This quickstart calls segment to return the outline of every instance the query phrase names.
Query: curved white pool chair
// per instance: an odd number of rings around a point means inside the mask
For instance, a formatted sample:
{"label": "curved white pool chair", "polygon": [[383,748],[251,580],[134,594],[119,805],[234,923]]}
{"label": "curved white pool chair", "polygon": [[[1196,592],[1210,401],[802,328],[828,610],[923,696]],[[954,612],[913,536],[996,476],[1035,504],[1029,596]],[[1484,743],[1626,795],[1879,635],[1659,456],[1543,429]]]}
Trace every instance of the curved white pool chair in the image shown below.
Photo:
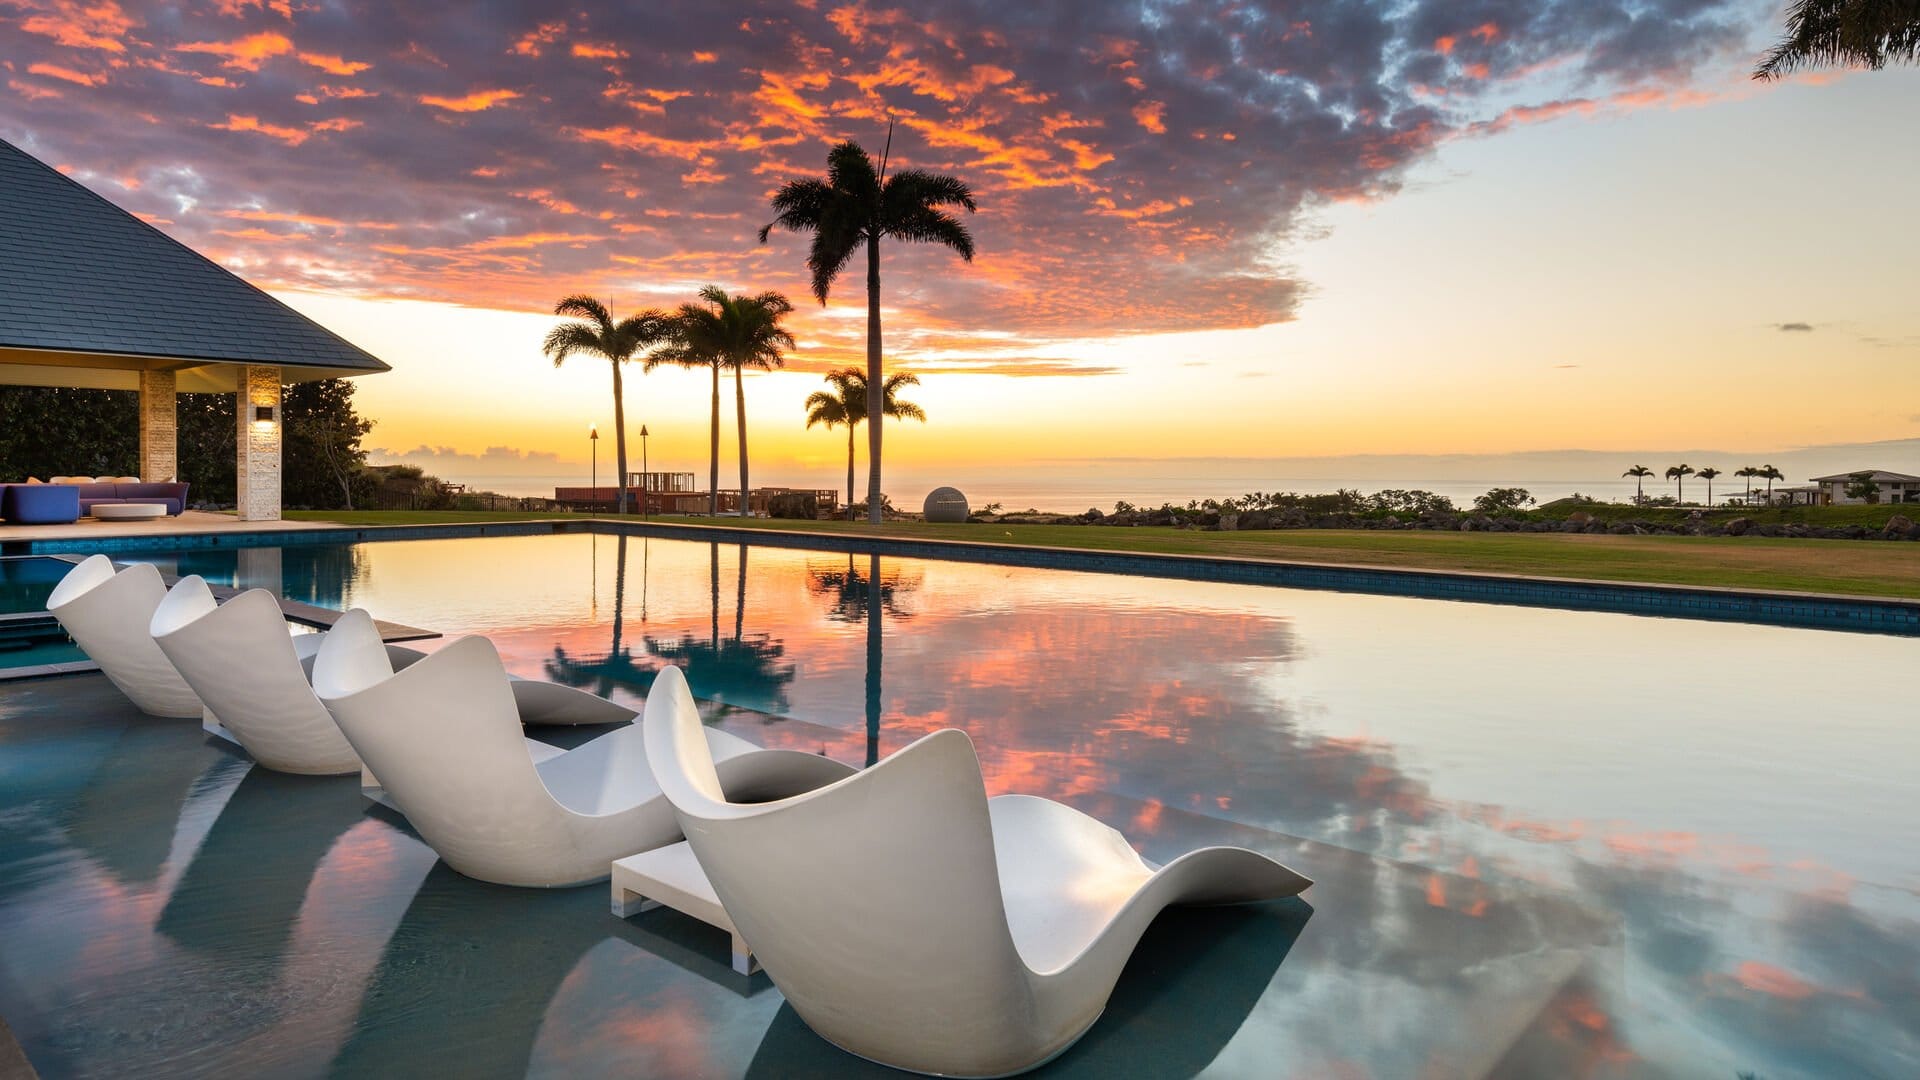
{"label": "curved white pool chair", "polygon": [[153,716],[179,718],[203,716],[202,702],[147,633],[151,619],[167,592],[158,569],[150,564],[135,564],[116,572],[110,559],[96,554],[82,561],[61,580],[47,599],[47,610],[116,687],[142,711]]}
{"label": "curved white pool chair", "polygon": [[266,768],[283,772],[314,774],[349,773],[362,768],[359,759],[313,691],[301,659],[317,651],[323,635],[292,635],[276,596],[263,589],[246,590],[219,606],[203,579],[193,574],[176,583],[154,613],[149,628],[154,642],[207,707],[207,729],[231,738]]}
{"label": "curved white pool chair", "polygon": [[966,733],[952,728],[927,736],[851,778],[786,800],[744,806],[723,795],[691,695],[677,668],[667,668],[651,688],[643,724],[650,763],[726,913],[782,993],[813,1031],[853,1054],[900,1069],[950,1076],[1005,1076],[1039,1066],[1072,1045],[1099,1016],[1134,946],[1155,915],[1167,905],[1236,903],[1293,896],[1311,884],[1310,880],[1252,850],[1228,847],[1197,849],[1160,868],[1140,858],[1120,833],[1063,804],[1027,796],[987,798],[977,758]]}
{"label": "curved white pool chair", "polygon": [[[680,840],[679,826],[649,767],[641,725],[630,724],[539,762],[531,761],[523,742],[510,681],[492,642],[482,637],[461,638],[399,673],[383,673],[379,654],[335,643],[336,627],[316,658],[313,686],[346,737],[418,834],[455,870],[478,879],[508,885],[555,887],[606,881],[613,861]],[[781,797],[841,779],[854,771],[849,766],[799,751],[763,750],[725,732],[705,730],[700,741],[725,788],[737,798]]]}

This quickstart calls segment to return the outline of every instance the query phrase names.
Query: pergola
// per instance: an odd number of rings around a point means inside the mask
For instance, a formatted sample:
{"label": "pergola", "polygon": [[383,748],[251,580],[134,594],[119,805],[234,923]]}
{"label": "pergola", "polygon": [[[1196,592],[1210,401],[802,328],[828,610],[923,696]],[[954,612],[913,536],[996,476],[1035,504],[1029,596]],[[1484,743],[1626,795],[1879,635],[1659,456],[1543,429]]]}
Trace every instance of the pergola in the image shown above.
{"label": "pergola", "polygon": [[281,506],[281,387],[286,384],[383,372],[389,366],[8,142],[0,139],[0,384],[139,391],[140,476],[161,481],[177,474],[177,399],[179,392],[226,392],[236,394],[237,509],[240,520],[278,520]]}

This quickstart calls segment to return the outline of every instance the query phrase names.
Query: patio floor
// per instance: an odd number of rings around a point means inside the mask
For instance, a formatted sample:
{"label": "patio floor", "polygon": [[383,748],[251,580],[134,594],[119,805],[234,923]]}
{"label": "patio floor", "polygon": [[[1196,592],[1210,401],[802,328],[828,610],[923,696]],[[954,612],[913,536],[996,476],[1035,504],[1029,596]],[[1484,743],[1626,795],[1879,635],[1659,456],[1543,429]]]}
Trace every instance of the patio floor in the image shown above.
{"label": "patio floor", "polygon": [[101,521],[86,517],[65,525],[17,525],[0,522],[0,541],[25,540],[106,539],[138,536],[179,535],[326,528],[331,526],[324,523],[281,520],[269,521],[241,521],[229,513],[188,510],[177,516],[149,520]]}

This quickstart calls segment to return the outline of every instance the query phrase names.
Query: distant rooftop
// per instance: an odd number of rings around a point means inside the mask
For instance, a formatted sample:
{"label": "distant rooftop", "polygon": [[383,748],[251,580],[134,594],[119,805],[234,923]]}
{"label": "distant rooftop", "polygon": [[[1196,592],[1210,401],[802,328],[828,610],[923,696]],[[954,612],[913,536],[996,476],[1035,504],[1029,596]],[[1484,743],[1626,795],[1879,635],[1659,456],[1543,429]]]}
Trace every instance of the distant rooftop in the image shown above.
{"label": "distant rooftop", "polygon": [[1911,475],[1876,469],[1866,469],[1820,477],[1811,478],[1814,483],[1826,483],[1849,482],[1862,473],[1871,473],[1871,483],[1920,483],[1920,476]]}
{"label": "distant rooftop", "polygon": [[[189,369],[198,363],[280,365],[287,382],[388,371],[388,365],[145,222],[4,140],[0,140],[0,364],[130,369],[157,368]],[[20,371],[16,380],[0,365],[0,382],[40,382]]]}

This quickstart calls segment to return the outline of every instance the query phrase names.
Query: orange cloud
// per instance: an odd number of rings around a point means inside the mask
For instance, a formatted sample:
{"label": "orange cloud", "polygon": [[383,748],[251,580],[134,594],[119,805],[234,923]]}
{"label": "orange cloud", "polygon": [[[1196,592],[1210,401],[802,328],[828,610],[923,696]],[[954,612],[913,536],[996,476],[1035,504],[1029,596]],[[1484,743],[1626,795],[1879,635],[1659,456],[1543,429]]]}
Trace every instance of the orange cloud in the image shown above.
{"label": "orange cloud", "polygon": [[84,86],[94,86],[107,82],[105,75],[91,75],[53,64],[41,62],[30,65],[27,72]]}
{"label": "orange cloud", "polygon": [[716,62],[717,54],[713,52],[696,50],[692,54],[692,62],[699,64],[704,64]]}
{"label": "orange cloud", "polygon": [[311,125],[311,130],[318,132],[342,132],[363,126],[363,121],[355,119],[337,117],[319,121]]}
{"label": "orange cloud", "polygon": [[215,234],[232,238],[252,241],[279,242],[307,240],[306,235],[297,233],[275,233],[258,227],[236,230],[215,230]]}
{"label": "orange cloud", "polygon": [[571,54],[576,57],[600,59],[628,59],[629,53],[614,46],[608,45],[576,42],[571,47]]}
{"label": "orange cloud", "polygon": [[541,24],[516,41],[510,52],[517,55],[528,56],[540,56],[544,46],[553,42],[565,31],[566,25],[564,21]]}
{"label": "orange cloud", "polygon": [[309,138],[309,133],[305,130],[264,123],[254,116],[229,114],[225,123],[207,125],[213,129],[240,132],[252,132],[269,136],[293,146],[299,145]]}
{"label": "orange cloud", "polygon": [[1152,133],[1161,134],[1167,130],[1163,119],[1165,108],[1164,102],[1148,101],[1134,107],[1131,113],[1141,127]]}
{"label": "orange cloud", "polygon": [[459,98],[423,94],[418,100],[423,104],[454,112],[472,112],[481,111],[522,96],[518,91],[501,89],[474,92]]}
{"label": "orange cloud", "polygon": [[668,138],[624,126],[612,126],[607,128],[591,129],[569,128],[567,133],[583,141],[599,143],[637,152],[666,156],[701,164],[711,163],[712,159],[708,152],[724,144],[719,140],[680,140]]}
{"label": "orange cloud", "polygon": [[9,79],[7,84],[9,88],[28,100],[56,99],[62,97],[61,91],[53,88],[27,83],[14,79]]}
{"label": "orange cloud", "polygon": [[126,47],[123,41],[138,23],[111,0],[56,0],[51,4],[20,21],[19,27],[23,32],[50,38],[61,46],[123,53]]}
{"label": "orange cloud", "polygon": [[228,42],[214,41],[189,43],[176,46],[176,51],[208,54],[223,57],[223,66],[236,70],[257,71],[266,60],[293,51],[293,43],[285,35],[275,32],[260,32]]}
{"label": "orange cloud", "polygon": [[371,67],[371,63],[346,60],[336,55],[302,52],[297,54],[297,59],[308,65],[337,76],[352,76]]}

